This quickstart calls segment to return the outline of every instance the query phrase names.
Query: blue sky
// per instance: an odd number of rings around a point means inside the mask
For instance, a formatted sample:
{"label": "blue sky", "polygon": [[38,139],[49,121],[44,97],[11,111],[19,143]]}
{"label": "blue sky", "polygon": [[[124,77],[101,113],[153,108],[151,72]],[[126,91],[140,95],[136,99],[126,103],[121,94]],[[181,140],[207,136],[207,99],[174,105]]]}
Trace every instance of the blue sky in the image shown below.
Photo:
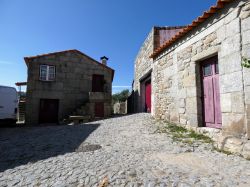
{"label": "blue sky", "polygon": [[133,79],[134,67],[134,60],[139,49],[145,38],[153,26],[177,26],[186,25],[192,22],[192,20],[201,15],[203,11],[208,9],[211,5],[215,4],[216,0],[181,0],[177,1],[169,0],[34,0],[0,0],[0,85],[4,85],[15,86],[14,83],[20,81],[26,81],[27,77],[27,69],[22,57],[70,49],[77,49],[83,52],[99,61],[99,58],[104,55],[109,57],[108,65],[115,70],[115,77],[113,83],[113,93],[119,91],[131,85]]}

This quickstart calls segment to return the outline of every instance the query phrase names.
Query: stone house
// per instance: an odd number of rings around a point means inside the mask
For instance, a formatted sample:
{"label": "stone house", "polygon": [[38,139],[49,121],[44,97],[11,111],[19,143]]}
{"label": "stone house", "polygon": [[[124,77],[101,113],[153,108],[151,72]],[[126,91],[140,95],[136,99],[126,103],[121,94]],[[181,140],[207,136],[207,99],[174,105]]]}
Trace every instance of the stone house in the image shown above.
{"label": "stone house", "polygon": [[[250,136],[250,69],[242,66],[242,57],[250,59],[250,5],[249,0],[218,0],[216,5],[212,7],[195,20],[189,25],[181,29],[178,27],[154,27],[144,42],[135,60],[135,72],[133,90],[134,111],[139,112],[149,111],[155,118],[167,120],[184,125],[190,128],[202,131],[206,131],[224,146],[236,152],[242,152],[244,148],[244,144]],[[168,37],[161,36],[165,29],[173,31],[167,33]],[[250,154],[250,143],[248,143],[248,150]]]}
{"label": "stone house", "polygon": [[110,116],[112,111],[111,101],[112,83],[114,75],[114,70],[107,66],[108,57],[101,57],[102,62],[97,61],[77,50],[68,50],[64,51],[23,58],[25,59],[28,70],[26,104],[26,112],[25,116],[26,120],[26,124],[53,123],[58,123],[72,115],[85,116],[89,116],[90,118]]}

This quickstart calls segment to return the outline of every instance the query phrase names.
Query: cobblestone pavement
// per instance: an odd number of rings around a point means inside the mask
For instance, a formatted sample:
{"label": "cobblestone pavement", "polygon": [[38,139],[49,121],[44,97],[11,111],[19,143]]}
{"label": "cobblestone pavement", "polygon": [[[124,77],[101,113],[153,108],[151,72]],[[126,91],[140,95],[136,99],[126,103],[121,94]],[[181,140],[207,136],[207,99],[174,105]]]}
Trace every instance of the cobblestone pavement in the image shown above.
{"label": "cobblestone pavement", "polygon": [[59,126],[24,128],[0,129],[0,186],[56,186],[60,187],[67,186],[97,186],[100,181],[106,176],[108,176],[110,186],[184,186],[250,186],[250,162],[240,157],[220,153],[212,150],[210,145],[203,144],[193,150],[193,147],[177,142],[173,142],[169,135],[156,133],[156,122],[147,114],[136,114],[127,116],[109,119],[76,126]]}

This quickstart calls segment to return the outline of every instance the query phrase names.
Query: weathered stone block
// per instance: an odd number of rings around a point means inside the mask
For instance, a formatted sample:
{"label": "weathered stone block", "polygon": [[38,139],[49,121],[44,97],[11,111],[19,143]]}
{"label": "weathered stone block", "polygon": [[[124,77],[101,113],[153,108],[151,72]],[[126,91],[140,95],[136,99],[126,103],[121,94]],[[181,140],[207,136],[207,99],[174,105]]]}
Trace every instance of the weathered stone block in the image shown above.
{"label": "weathered stone block", "polygon": [[240,10],[241,9],[237,8],[235,9],[226,16],[224,20],[224,24],[227,24],[233,20],[237,18],[240,12]]}
{"label": "weathered stone block", "polygon": [[241,21],[242,32],[249,30],[250,30],[250,17],[247,18]]}
{"label": "weathered stone block", "polygon": [[245,87],[249,87],[250,85],[250,69],[249,68],[245,68],[243,69],[244,75],[243,77],[244,81],[244,85]]}
{"label": "weathered stone block", "polygon": [[195,87],[196,85],[196,79],[195,75],[191,75],[183,79],[183,86],[186,87]]}
{"label": "weathered stone block", "polygon": [[241,56],[240,52],[235,52],[237,53],[233,53],[220,59],[219,60],[219,70],[220,75],[226,74],[238,71],[241,71],[242,70],[241,61]]}
{"label": "weathered stone block", "polygon": [[188,87],[187,90],[187,97],[196,97],[197,95],[197,88],[195,87]]}
{"label": "weathered stone block", "polygon": [[185,99],[187,96],[186,89],[180,89],[182,90],[178,90],[177,94],[179,98],[181,98]]}
{"label": "weathered stone block", "polygon": [[235,19],[226,25],[226,32],[224,33],[226,36],[226,38],[233,36],[239,33],[240,33],[240,18],[237,18]]}
{"label": "weathered stone block", "polygon": [[179,99],[179,107],[180,107],[184,108],[185,106],[185,99]]}
{"label": "weathered stone block", "polygon": [[222,113],[222,124],[223,134],[226,135],[238,136],[242,136],[245,132],[244,123],[244,114],[226,113]]}
{"label": "weathered stone block", "polygon": [[232,54],[232,53],[240,51],[241,45],[241,38],[240,34],[236,34],[238,35],[235,35],[226,39],[223,42],[222,40],[220,55],[222,57]]}
{"label": "weathered stone block", "polygon": [[246,30],[248,31],[244,31],[242,34],[242,44],[245,45],[250,44],[250,30]]}
{"label": "weathered stone block", "polygon": [[247,115],[248,120],[247,118],[246,122],[246,126],[247,138],[250,139],[250,120]]}
{"label": "weathered stone block", "polygon": [[226,34],[226,28],[227,27],[223,26],[219,28],[216,32],[219,43],[220,42],[224,40],[225,40],[226,36],[225,32]]}
{"label": "weathered stone block", "polygon": [[249,159],[250,159],[250,141],[248,141],[248,142],[244,144],[243,149],[243,150],[242,154],[244,158]]}
{"label": "weathered stone block", "polygon": [[242,48],[242,56],[247,57],[245,58],[250,58],[250,44],[246,45],[243,45]]}
{"label": "weathered stone block", "polygon": [[240,71],[232,73],[223,75],[220,76],[220,92],[222,93],[226,93],[238,91],[243,91],[242,74],[242,72]]}
{"label": "weathered stone block", "polygon": [[231,112],[232,110],[232,104],[231,97],[231,93],[227,93],[225,94],[220,94],[221,108],[221,112],[225,113],[227,112]]}
{"label": "weathered stone block", "polygon": [[187,98],[186,101],[186,113],[189,114],[197,114],[197,98],[195,97],[191,97],[193,98]]}
{"label": "weathered stone block", "polygon": [[180,114],[184,114],[185,112],[185,108],[179,108],[179,112]]}
{"label": "weathered stone block", "polygon": [[206,37],[204,40],[204,45],[207,45],[214,41],[217,37],[216,33],[213,33],[207,36]]}
{"label": "weathered stone block", "polygon": [[182,118],[180,118],[180,124],[185,125],[186,125],[187,121],[186,119]]}
{"label": "weathered stone block", "polygon": [[246,118],[250,120],[250,104],[247,104],[246,107]]}
{"label": "weathered stone block", "polygon": [[243,92],[234,92],[231,94],[232,102],[232,112],[235,113],[244,113],[244,99]]}
{"label": "weathered stone block", "polygon": [[199,121],[198,120],[198,116],[194,114],[188,114],[187,118],[188,116],[187,125],[189,125],[194,127],[198,127]]}
{"label": "weathered stone block", "polygon": [[228,137],[230,138],[225,138],[224,150],[227,150],[234,153],[241,153],[241,152],[243,148],[243,141],[241,139],[233,137]]}
{"label": "weathered stone block", "polygon": [[171,122],[175,122],[178,123],[179,121],[179,113],[172,111],[170,113],[170,120]]}

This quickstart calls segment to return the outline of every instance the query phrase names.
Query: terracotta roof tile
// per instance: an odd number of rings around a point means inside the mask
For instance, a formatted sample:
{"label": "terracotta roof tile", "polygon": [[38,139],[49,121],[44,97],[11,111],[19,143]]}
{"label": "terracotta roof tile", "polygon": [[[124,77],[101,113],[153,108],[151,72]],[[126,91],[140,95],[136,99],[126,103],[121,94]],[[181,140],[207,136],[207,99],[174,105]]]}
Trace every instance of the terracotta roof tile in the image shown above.
{"label": "terracotta roof tile", "polygon": [[217,4],[215,6],[211,6],[209,10],[204,12],[202,16],[200,16],[189,25],[188,26],[184,28],[169,40],[164,44],[155,50],[150,56],[150,58],[154,58],[156,57],[168,47],[179,39],[190,31],[192,30],[199,25],[205,21],[214,14],[218,12],[218,10],[222,9],[225,5],[226,4],[231,2],[235,0],[217,0]]}

